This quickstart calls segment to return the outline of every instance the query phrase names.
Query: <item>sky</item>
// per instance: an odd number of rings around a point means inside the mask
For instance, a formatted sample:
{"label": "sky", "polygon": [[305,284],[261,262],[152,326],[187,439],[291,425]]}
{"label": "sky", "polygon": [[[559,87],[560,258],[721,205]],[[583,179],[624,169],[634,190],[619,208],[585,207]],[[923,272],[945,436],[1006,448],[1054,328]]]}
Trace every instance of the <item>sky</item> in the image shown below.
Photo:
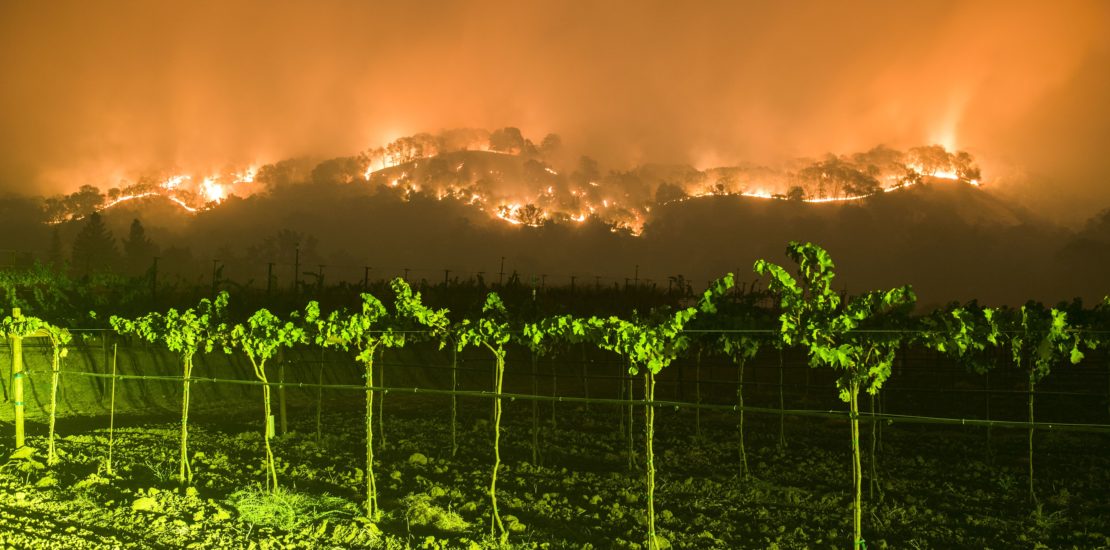
{"label": "sky", "polygon": [[0,191],[27,194],[68,192],[86,183],[107,187],[146,171],[209,168],[268,162],[301,155],[344,156],[413,133],[457,127],[517,127],[536,139],[549,132],[559,133],[567,145],[617,168],[647,162],[689,163],[700,168],[742,162],[773,163],[793,157],[855,152],[882,143],[899,149],[933,142],[970,151],[982,161],[985,182],[1064,223],[1077,224],[1110,205],[1110,69],[1110,2],[602,2],[241,2],[1,2],[0,9]]}

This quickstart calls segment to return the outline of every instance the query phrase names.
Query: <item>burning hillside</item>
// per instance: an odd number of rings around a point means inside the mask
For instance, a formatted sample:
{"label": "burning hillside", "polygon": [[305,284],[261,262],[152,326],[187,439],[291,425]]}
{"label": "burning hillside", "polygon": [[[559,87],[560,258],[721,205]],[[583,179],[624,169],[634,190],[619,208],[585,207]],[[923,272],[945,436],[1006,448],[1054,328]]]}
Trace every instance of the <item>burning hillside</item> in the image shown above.
{"label": "burning hillside", "polygon": [[537,145],[512,127],[493,131],[461,129],[401,138],[381,147],[370,148],[355,156],[318,161],[292,159],[249,169],[147,176],[102,193],[97,187],[83,186],[77,193],[45,199],[46,217],[54,223],[75,219],[137,199],[163,197],[191,214],[216,207],[229,196],[245,196],[278,186],[319,183],[337,183],[392,190],[405,201],[416,195],[442,200],[455,200],[509,224],[537,227],[546,224],[581,224],[593,218],[617,231],[639,234],[658,206],[712,196],[730,196],[814,203],[853,201],[923,183],[949,181],[979,186],[980,172],[973,158],[964,151],[951,152],[938,145],[911,148],[905,152],[882,146],[851,155],[828,155],[818,160],[801,159],[778,166],[746,164],[703,169],[682,165],[642,165],[629,170],[603,170],[597,162],[585,156],[569,162],[557,135],[548,135]]}

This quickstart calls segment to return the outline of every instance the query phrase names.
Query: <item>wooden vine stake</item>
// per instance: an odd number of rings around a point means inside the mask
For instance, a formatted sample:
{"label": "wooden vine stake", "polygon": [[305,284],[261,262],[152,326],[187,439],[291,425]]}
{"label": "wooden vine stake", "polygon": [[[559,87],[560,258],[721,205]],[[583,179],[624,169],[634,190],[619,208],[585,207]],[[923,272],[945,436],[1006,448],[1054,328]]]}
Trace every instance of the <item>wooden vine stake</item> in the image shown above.
{"label": "wooden vine stake", "polygon": [[[25,425],[23,369],[22,337],[14,334],[10,334],[10,343],[12,358],[12,383],[13,407],[15,430],[15,447],[17,454],[25,447]],[[17,322],[22,316],[19,308],[13,308],[12,315]]]}
{"label": "wooden vine stake", "polygon": [[38,318],[22,316],[20,308],[13,308],[11,316],[5,317],[0,325],[0,334],[5,334],[9,337],[12,356],[12,380],[13,422],[15,426],[15,450],[11,456],[12,459],[25,459],[31,456],[35,450],[26,446],[25,435],[24,371],[23,340],[29,337],[42,337],[49,338],[53,347],[52,380],[47,461],[51,464],[57,463],[57,456],[54,444],[54,424],[56,408],[56,395],[59,373],[59,362],[67,353],[65,346],[71,339],[68,330],[52,326]]}

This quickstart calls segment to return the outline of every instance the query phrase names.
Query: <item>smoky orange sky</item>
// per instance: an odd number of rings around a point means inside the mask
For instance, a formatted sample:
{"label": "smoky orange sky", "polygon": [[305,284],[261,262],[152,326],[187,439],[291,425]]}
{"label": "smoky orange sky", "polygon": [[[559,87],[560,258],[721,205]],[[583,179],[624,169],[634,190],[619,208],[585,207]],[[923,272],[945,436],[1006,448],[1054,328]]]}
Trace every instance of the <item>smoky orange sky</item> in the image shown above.
{"label": "smoky orange sky", "polygon": [[0,189],[26,193],[58,193],[88,183],[107,186],[143,171],[174,168],[205,169],[305,155],[343,156],[407,134],[444,128],[517,126],[536,141],[549,131],[561,134],[568,146],[615,168],[641,162],[688,162],[702,168],[741,161],[774,162],[790,157],[853,152],[882,143],[899,148],[934,142],[969,150],[981,158],[988,183],[1043,208],[1051,218],[1078,222],[1110,203],[1110,2],[601,2],[312,2],[4,2],[0,5]]}

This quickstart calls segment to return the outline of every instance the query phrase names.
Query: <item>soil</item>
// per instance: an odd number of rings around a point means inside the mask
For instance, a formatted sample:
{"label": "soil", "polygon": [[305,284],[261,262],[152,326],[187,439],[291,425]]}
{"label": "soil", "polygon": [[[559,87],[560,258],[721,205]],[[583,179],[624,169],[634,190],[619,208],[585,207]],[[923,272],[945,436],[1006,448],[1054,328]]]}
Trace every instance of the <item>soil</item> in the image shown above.
{"label": "soil", "polygon": [[[384,434],[375,434],[377,479],[382,517],[373,523],[361,518],[365,435],[361,399],[328,400],[317,441],[315,410],[304,402],[290,408],[290,431],[273,440],[280,482],[291,511],[284,528],[253,521],[244,494],[264,495],[261,401],[192,411],[189,424],[194,484],[186,489],[177,484],[179,420],[170,413],[117,415],[110,473],[107,469],[108,417],[70,416],[58,420],[60,463],[45,465],[45,425],[29,424],[28,444],[39,450],[30,460],[12,461],[0,467],[0,548],[491,548],[500,545],[490,534],[489,480],[493,454],[489,400],[459,399],[458,454],[451,456],[450,401],[445,397],[390,395],[385,403]],[[1110,435],[1075,432],[1037,432],[1034,451],[1036,502],[1029,500],[1026,430],[977,428],[883,423],[875,456],[877,479],[871,480],[871,425],[863,422],[864,536],[867,548],[1108,548],[1110,539]],[[741,473],[735,413],[702,412],[700,437],[692,410],[659,409],[656,418],[656,524],[665,545],[675,548],[846,548],[852,544],[851,456],[848,424],[840,419],[785,418],[785,447],[781,446],[778,415],[747,414],[745,422],[749,477]],[[643,459],[631,471],[618,407],[540,403],[540,457],[532,463],[532,404],[519,400],[505,403],[498,489],[499,509],[513,548],[643,548],[645,542]],[[632,420],[637,455],[642,454],[643,410],[637,409]]]}

